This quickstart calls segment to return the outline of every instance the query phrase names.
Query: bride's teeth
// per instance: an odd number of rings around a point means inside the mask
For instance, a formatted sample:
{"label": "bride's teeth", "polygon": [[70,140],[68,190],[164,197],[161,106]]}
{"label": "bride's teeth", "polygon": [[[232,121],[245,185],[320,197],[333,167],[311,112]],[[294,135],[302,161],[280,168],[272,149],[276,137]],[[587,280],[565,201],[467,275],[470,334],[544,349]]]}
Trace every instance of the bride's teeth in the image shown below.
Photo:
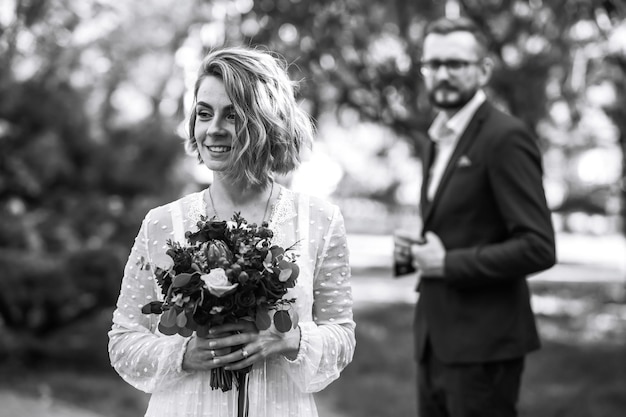
{"label": "bride's teeth", "polygon": [[213,152],[226,152],[230,151],[231,148],[227,146],[209,146],[208,149]]}

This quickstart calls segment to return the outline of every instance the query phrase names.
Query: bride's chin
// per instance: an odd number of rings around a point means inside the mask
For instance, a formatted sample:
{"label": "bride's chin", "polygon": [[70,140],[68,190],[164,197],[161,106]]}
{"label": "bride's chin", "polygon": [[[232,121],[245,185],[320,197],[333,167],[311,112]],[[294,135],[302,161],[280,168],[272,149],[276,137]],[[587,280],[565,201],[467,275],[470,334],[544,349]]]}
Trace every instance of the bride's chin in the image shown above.
{"label": "bride's chin", "polygon": [[212,171],[222,171],[226,169],[228,165],[228,160],[227,155],[221,158],[217,157],[213,157],[209,155],[207,158],[206,155],[203,159],[203,163],[206,167]]}
{"label": "bride's chin", "polygon": [[229,158],[230,154],[231,154],[231,150],[225,151],[212,151],[208,149],[205,149],[204,154],[205,154],[205,158],[203,159],[211,160],[216,159],[222,161],[228,158]]}

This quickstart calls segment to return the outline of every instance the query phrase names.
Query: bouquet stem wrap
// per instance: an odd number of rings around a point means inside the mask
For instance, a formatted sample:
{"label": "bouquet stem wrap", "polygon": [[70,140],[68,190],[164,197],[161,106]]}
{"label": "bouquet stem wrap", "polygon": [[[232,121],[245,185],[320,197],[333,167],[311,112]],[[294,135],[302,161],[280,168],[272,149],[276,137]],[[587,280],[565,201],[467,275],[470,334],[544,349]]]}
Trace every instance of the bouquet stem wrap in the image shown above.
{"label": "bouquet stem wrap", "polygon": [[238,417],[248,417],[249,407],[248,387],[249,383],[249,372],[237,372],[238,390]]}

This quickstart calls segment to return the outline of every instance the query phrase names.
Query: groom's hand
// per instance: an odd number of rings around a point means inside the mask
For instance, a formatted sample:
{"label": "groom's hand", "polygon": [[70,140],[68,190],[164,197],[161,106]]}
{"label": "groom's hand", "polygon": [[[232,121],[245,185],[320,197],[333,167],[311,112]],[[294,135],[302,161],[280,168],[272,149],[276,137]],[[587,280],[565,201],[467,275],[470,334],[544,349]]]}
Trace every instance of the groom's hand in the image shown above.
{"label": "groom's hand", "polygon": [[423,278],[439,278],[444,276],[444,263],[446,252],[445,248],[439,237],[431,231],[425,233],[425,243],[411,245],[411,250],[415,268],[421,270]]}

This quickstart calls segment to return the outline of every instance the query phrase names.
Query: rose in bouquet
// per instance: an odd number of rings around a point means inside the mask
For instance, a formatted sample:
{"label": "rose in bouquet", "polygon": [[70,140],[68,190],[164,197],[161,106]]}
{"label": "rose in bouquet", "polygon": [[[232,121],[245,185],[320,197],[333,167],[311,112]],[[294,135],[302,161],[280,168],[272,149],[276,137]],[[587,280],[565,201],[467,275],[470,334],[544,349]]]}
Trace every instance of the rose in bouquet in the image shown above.
{"label": "rose in bouquet", "polygon": [[[283,248],[272,244],[273,233],[265,222],[259,226],[253,223],[249,224],[239,213],[235,213],[231,221],[218,221],[201,217],[196,232],[186,232],[187,245],[169,240],[167,244],[168,261],[166,265],[152,265],[142,262],[144,268],[153,270],[163,295],[163,301],[154,301],[147,304],[141,309],[144,314],[161,314],[158,326],[159,331],[166,335],[180,334],[185,337],[191,336],[195,330],[198,337],[208,337],[209,329],[217,325],[245,320],[253,321],[259,330],[267,330],[273,325],[277,331],[284,333],[297,326],[298,318],[293,304],[296,300],[283,298],[289,289],[295,286],[299,271],[293,247]],[[211,387],[226,391],[232,388],[234,372],[218,368],[212,370]]]}

